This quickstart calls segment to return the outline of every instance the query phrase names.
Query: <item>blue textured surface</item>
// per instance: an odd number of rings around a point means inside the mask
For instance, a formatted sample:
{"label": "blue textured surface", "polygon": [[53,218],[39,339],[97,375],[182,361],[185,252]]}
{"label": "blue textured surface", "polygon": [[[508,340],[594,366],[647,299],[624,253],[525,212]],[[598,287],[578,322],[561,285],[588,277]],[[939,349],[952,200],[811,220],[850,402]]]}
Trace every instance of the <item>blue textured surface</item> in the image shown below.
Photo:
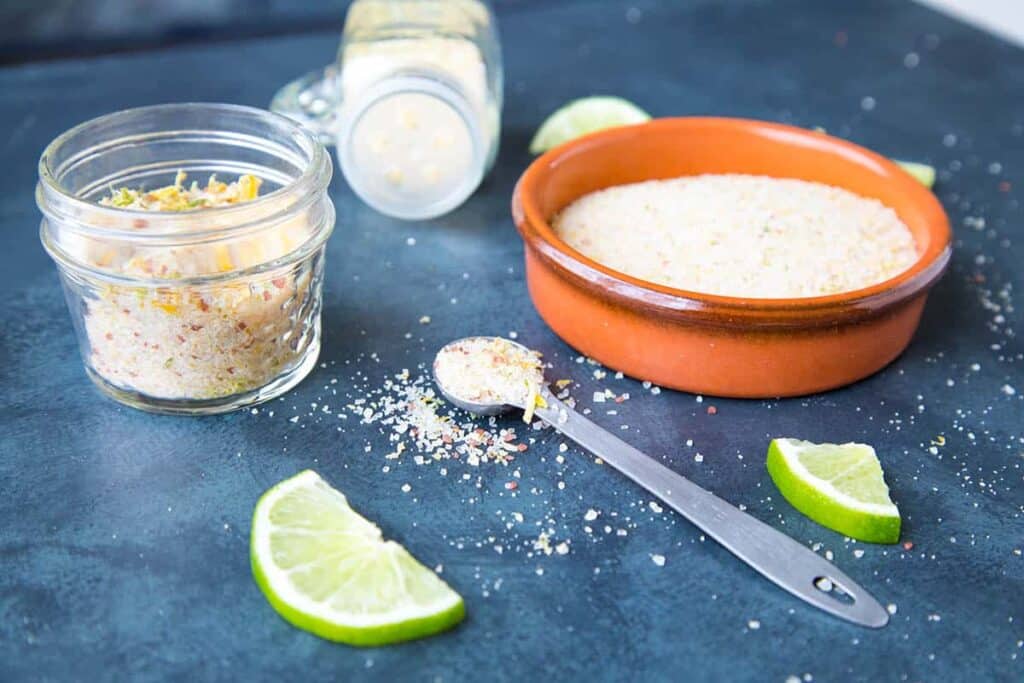
{"label": "blue textured surface", "polygon": [[[1024,676],[1024,456],[1024,379],[1018,298],[1024,286],[1020,198],[1024,185],[1024,52],[912,4],[886,2],[844,3],[711,3],[594,3],[505,5],[501,17],[508,64],[504,146],[495,173],[462,210],[429,224],[403,224],[380,217],[356,202],[338,178],[332,188],[340,221],[328,249],[323,367],[282,400],[260,410],[204,420],[150,416],[101,399],[83,374],[54,269],[38,244],[32,193],[37,155],[51,138],[82,120],[124,107],[168,101],[213,100],[264,105],[283,81],[331,59],[337,36],[321,35],[0,70],[2,272],[8,285],[0,307],[0,680],[292,679],[540,680],[784,680],[809,673],[816,680],[1021,680]],[[715,113],[817,125],[893,156],[933,162],[941,169],[938,191],[958,233],[952,269],[933,294],[920,332],[907,353],[879,375],[839,392],[787,401],[726,401],[669,392],[654,396],[629,379],[598,379],[539,321],[526,296],[519,243],[507,211],[513,182],[527,163],[526,142],[544,115],[571,97],[597,92],[622,94],[660,115]],[[594,418],[689,477],[823,553],[898,611],[887,628],[873,632],[839,622],[785,595],[671,514],[651,512],[644,492],[572,449],[557,463],[558,438],[546,432],[509,467],[416,466],[410,457],[386,462],[389,443],[376,428],[326,414],[402,368],[413,369],[453,336],[510,332],[549,355],[556,376],[576,377],[581,405],[601,386],[632,394],[611,416],[595,405]],[[247,539],[251,509],[264,488],[309,466],[318,470],[359,508],[464,594],[470,615],[458,631],[386,650],[357,650],[328,643],[286,625],[268,606],[249,575]],[[878,448],[913,549],[852,544],[800,516],[776,495],[762,464],[768,438],[781,435],[871,442]],[[565,555],[532,556],[532,539],[548,527],[572,549]],[[590,507],[603,513],[587,534],[583,515]],[[903,65],[910,52],[920,55],[916,68]],[[519,490],[505,490],[518,469]]]}

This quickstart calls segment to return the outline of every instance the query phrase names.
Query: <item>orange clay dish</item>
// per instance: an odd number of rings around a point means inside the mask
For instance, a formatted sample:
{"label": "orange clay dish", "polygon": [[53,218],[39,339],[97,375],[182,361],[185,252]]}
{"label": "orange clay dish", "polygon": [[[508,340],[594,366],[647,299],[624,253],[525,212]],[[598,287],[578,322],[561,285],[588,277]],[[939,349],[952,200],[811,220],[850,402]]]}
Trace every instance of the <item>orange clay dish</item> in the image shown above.
{"label": "orange clay dish", "polygon": [[[519,180],[513,198],[513,217],[525,244],[526,278],[531,297],[542,318],[570,345],[608,366],[636,378],[672,388],[711,395],[755,398],[801,395],[835,388],[857,381],[883,368],[905,349],[917,327],[928,291],[949,264],[951,235],[947,217],[935,196],[892,162],[864,148],[824,134],[774,123],[724,118],[675,118],[598,132],[554,149],[535,160]],[[604,266],[568,246],[554,231],[550,221],[577,198],[611,186],[703,174],[746,174],[805,180],[842,188],[890,207],[913,235],[918,259],[906,270],[882,282],[856,290],[801,298],[742,298],[682,290],[641,280]]]}

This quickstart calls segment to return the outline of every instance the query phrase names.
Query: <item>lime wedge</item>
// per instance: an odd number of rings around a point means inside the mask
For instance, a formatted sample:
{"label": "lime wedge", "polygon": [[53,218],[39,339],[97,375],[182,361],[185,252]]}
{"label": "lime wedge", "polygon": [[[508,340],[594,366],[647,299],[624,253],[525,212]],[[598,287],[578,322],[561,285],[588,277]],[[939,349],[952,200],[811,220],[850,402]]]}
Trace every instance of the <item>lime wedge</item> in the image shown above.
{"label": "lime wedge", "polygon": [[797,509],[821,525],[855,539],[876,543],[894,543],[898,541],[901,521],[897,507],[892,503],[879,461],[872,446],[857,443],[835,444],[817,444],[792,438],[781,438],[772,440],[768,450],[767,465],[769,473],[782,495]]}
{"label": "lime wedge", "polygon": [[892,160],[922,184],[928,188],[932,188],[934,184],[936,176],[936,171],[934,167],[922,163],[896,160]]}
{"label": "lime wedge", "polygon": [[259,499],[254,512],[251,534],[251,561],[255,580],[274,609],[289,623],[329,640],[362,646],[375,646],[428,636],[453,627],[464,618],[464,600],[432,571],[415,560],[400,544],[383,539],[380,529],[350,508],[344,495],[328,485],[317,473],[307,470],[274,486]]}
{"label": "lime wedge", "polygon": [[622,98],[607,96],[593,96],[575,100],[557,110],[543,122],[530,143],[529,151],[534,154],[539,154],[559,145],[586,134],[607,128],[640,123],[650,120],[650,115],[632,103]]}

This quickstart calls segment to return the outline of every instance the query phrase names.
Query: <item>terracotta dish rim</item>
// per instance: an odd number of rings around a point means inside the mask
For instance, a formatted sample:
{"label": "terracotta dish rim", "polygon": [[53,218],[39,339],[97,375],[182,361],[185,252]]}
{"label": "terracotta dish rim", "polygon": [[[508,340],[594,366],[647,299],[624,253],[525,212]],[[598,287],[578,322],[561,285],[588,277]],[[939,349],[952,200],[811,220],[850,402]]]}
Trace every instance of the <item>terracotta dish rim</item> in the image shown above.
{"label": "terracotta dish rim", "polygon": [[[947,215],[935,195],[889,159],[859,145],[819,132],[782,124],[749,119],[714,117],[661,118],[646,123],[604,130],[574,140],[553,149],[534,160],[520,178],[513,193],[512,210],[517,229],[528,246],[563,273],[595,293],[635,308],[638,304],[656,314],[714,326],[741,327],[807,327],[854,320],[902,303],[930,287],[943,274],[950,260],[952,236]],[[891,278],[871,286],[830,295],[800,298],[745,298],[678,289],[639,279],[598,263],[574,249],[559,238],[539,206],[539,188],[563,161],[610,142],[619,143],[665,129],[691,134],[713,130],[770,138],[779,144],[807,147],[833,154],[869,169],[881,182],[890,183],[924,217],[929,237],[928,244],[911,267]]]}

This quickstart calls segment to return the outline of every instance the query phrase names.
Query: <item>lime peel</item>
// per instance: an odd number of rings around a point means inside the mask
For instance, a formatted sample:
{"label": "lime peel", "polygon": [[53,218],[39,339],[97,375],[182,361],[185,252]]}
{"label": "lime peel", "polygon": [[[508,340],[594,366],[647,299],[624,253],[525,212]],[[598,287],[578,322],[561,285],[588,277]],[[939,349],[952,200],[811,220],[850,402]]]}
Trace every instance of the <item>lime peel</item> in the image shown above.
{"label": "lime peel", "polygon": [[923,185],[928,188],[933,188],[936,177],[936,172],[935,168],[929,165],[917,162],[903,161],[894,159],[893,161]]}
{"label": "lime peel", "polygon": [[465,608],[462,598],[430,570],[415,560],[400,544],[384,540],[378,527],[351,509],[342,493],[330,487],[317,473],[307,470],[270,488],[258,501],[253,518],[250,549],[253,577],[269,602],[282,617],[295,626],[329,640],[360,646],[376,646],[424,637],[452,628],[464,618]]}

